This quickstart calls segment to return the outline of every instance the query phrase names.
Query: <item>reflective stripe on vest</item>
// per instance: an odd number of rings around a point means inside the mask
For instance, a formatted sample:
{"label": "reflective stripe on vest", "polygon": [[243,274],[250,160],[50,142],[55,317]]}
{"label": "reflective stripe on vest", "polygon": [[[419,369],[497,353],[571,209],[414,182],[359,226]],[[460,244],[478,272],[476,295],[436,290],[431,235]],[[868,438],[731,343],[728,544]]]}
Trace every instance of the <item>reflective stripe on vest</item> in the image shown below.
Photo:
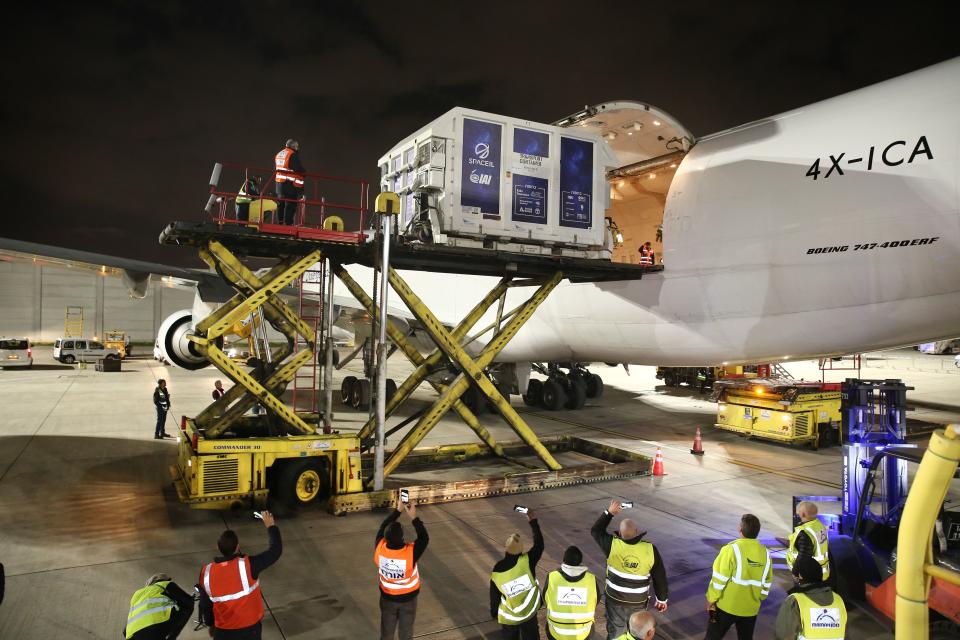
{"label": "reflective stripe on vest", "polygon": [[501,600],[498,612],[498,621],[503,625],[516,625],[529,619],[540,607],[540,591],[538,582],[531,570],[528,556],[525,552],[519,556],[515,566],[505,571],[492,573],[491,578],[501,594]]}
{"label": "reflective stripe on vest", "polygon": [[[769,593],[772,579],[771,560],[768,550],[757,540],[741,538],[725,545],[724,550],[729,548],[734,555],[735,565],[733,575],[725,576],[714,571],[711,578],[711,584],[714,588],[722,591],[717,602],[719,608],[728,613],[739,616],[755,616],[762,601]],[[761,570],[759,562],[743,558],[748,553],[757,553],[762,552],[764,558]]]}
{"label": "reflective stripe on vest", "polygon": [[643,541],[632,544],[628,544],[619,538],[614,538],[611,544],[611,549],[607,561],[605,593],[616,600],[623,602],[641,604],[647,602],[650,583],[650,574],[654,561],[653,544]]}
{"label": "reflective stripe on vest", "polygon": [[547,591],[544,597],[547,610],[547,625],[551,635],[555,638],[563,637],[575,640],[585,640],[590,634],[593,624],[598,597],[595,576],[589,572],[585,572],[579,581],[568,581],[560,571],[554,571],[549,574]]}
{"label": "reflective stripe on vest", "polygon": [[295,151],[287,147],[278,152],[275,157],[275,168],[276,172],[275,181],[281,183],[288,181],[292,182],[296,187],[304,187],[305,176],[295,172],[289,168],[289,163]]}
{"label": "reflective stripe on vest", "polygon": [[125,633],[127,639],[131,638],[134,634],[148,627],[165,622],[170,619],[173,609],[177,608],[175,602],[164,593],[164,589],[170,581],[161,581],[140,589],[132,596]]}
{"label": "reflective stripe on vest", "polygon": [[263,615],[263,606],[259,588],[259,581],[253,579],[248,558],[243,555],[225,562],[211,563],[204,567],[202,578],[204,590],[213,604],[215,624],[218,629],[239,629],[248,627],[260,621]]}
{"label": "reflective stripe on vest", "polygon": [[842,598],[834,592],[833,601],[827,606],[817,604],[812,598],[802,593],[790,594],[796,599],[801,619],[801,632],[798,636],[798,640],[844,640],[847,614]]}
{"label": "reflective stripe on vest", "polygon": [[236,204],[248,204],[254,200],[247,194],[246,187],[248,183],[244,182],[243,186],[241,187],[235,200]]}
{"label": "reflective stripe on vest", "polygon": [[381,539],[375,549],[374,562],[378,569],[380,585],[383,592],[390,595],[401,595],[414,592],[420,588],[420,584],[418,568],[413,558],[413,543],[406,543],[402,549],[390,549],[387,545],[385,539]]}
{"label": "reflective stripe on vest", "polygon": [[827,529],[817,518],[796,526],[790,537],[786,557],[787,568],[792,569],[798,555],[795,544],[797,537],[803,533],[807,535],[814,542],[814,553],[813,558],[821,565],[824,582],[829,576],[829,569],[828,540]]}

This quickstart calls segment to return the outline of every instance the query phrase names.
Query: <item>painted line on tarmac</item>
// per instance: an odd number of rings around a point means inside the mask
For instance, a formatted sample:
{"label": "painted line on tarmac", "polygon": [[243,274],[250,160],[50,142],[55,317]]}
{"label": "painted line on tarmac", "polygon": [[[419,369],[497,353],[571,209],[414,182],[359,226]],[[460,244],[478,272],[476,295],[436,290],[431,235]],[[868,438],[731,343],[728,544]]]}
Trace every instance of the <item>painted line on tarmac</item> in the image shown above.
{"label": "painted line on tarmac", "polygon": [[743,467],[788,478],[816,484],[832,488],[841,489],[841,485],[837,483],[777,469],[739,460],[729,459],[728,462]]}

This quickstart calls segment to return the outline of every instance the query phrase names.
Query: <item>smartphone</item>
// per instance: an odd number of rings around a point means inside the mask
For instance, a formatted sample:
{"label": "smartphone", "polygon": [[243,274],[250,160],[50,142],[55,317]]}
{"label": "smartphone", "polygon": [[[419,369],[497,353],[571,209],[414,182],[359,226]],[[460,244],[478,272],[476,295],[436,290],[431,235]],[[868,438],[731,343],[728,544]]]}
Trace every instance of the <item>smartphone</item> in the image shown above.
{"label": "smartphone", "polygon": [[633,508],[634,505],[632,501],[625,501],[621,502],[621,508],[625,509],[629,509]]}
{"label": "smartphone", "polygon": [[406,489],[400,489],[399,493],[400,499],[402,503],[409,503],[409,491]]}
{"label": "smartphone", "polygon": [[254,510],[253,515],[256,519],[261,519],[261,521],[263,517],[261,512],[257,511],[255,511]]}
{"label": "smartphone", "polygon": [[523,514],[527,514],[529,510],[528,507],[520,505],[515,505],[514,508],[515,511]]}

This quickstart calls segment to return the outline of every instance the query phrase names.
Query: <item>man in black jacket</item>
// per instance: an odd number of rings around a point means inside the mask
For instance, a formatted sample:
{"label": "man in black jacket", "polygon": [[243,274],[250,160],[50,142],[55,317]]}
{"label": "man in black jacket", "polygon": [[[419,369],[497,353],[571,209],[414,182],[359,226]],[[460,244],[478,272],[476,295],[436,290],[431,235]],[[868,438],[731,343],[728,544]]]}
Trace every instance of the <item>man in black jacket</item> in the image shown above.
{"label": "man in black jacket", "polygon": [[[199,606],[200,620],[212,629],[212,635],[215,640],[259,640],[261,636],[261,624],[258,620],[254,625],[239,629],[220,629],[216,627],[213,603],[205,589],[202,572],[199,587]],[[259,554],[247,557],[251,576],[258,583],[259,574],[279,560],[282,553],[282,541],[279,529],[275,524],[273,515],[267,511],[262,511],[261,516],[268,533],[269,549]],[[224,563],[245,555],[240,552],[239,540],[235,532],[226,529],[221,535],[218,541],[218,548],[222,555],[214,559],[214,563]],[[259,588],[255,597],[260,598]]]}
{"label": "man in black jacket", "polygon": [[170,408],[170,394],[166,387],[166,381],[163,379],[158,379],[158,385],[153,394],[153,400],[157,414],[157,420],[155,430],[155,439],[161,439],[165,437],[173,437],[165,431],[165,422],[167,413]]}
{"label": "man in black jacket", "polygon": [[[417,563],[428,545],[429,537],[422,520],[417,517],[415,504],[399,502],[397,506],[380,525],[375,540],[375,560],[378,565],[380,582],[381,640],[393,640],[396,633],[400,640],[412,640],[420,585]],[[411,519],[417,535],[416,542],[405,543],[403,527],[397,520],[401,514],[400,508],[404,509]],[[400,568],[386,569],[398,561],[411,561]]]}
{"label": "man in black jacket", "polygon": [[[491,619],[500,620],[504,640],[536,640],[540,638],[536,612],[539,606],[535,606],[530,617],[517,623],[506,624],[501,612],[504,595],[495,581],[495,577],[509,572],[515,568],[522,556],[529,565],[529,573],[535,577],[537,564],[544,551],[544,541],[535,512],[531,509],[526,513],[533,538],[533,544],[529,551],[524,554],[519,534],[514,532],[506,541],[504,557],[495,564],[489,586],[490,610]],[[539,601],[539,587],[534,580],[533,588],[537,591],[536,595]]]}
{"label": "man in black jacket", "polygon": [[614,516],[621,511],[621,503],[615,499],[592,526],[591,535],[607,557],[607,566],[605,596],[608,638],[617,638],[628,630],[629,620],[632,613],[647,610],[651,581],[656,596],[655,609],[666,613],[668,594],[667,578],[663,562],[656,547],[642,539],[646,532],[640,532],[635,522],[625,518],[620,524],[618,534],[606,531]]}

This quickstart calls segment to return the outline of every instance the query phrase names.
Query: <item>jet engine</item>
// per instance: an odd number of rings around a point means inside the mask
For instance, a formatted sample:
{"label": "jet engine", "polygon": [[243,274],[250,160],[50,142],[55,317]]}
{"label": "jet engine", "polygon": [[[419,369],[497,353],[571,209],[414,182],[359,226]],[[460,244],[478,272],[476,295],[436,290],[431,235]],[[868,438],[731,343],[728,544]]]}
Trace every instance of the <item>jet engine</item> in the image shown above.
{"label": "jet engine", "polygon": [[198,351],[196,345],[189,340],[188,336],[192,334],[194,325],[192,309],[185,309],[176,312],[167,317],[161,325],[158,334],[157,341],[161,357],[165,361],[187,370],[197,370],[209,366],[210,361]]}

